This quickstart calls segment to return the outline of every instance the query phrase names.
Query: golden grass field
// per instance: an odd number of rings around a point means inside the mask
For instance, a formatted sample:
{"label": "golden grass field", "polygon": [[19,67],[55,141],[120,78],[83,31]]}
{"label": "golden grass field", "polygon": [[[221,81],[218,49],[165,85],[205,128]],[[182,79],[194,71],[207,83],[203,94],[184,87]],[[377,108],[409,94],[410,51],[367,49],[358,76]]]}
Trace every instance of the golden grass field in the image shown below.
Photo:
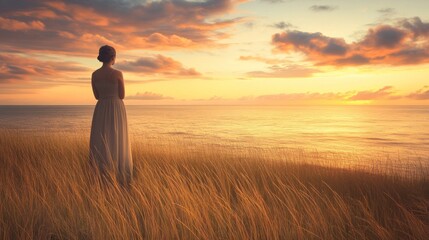
{"label": "golden grass field", "polygon": [[[195,150],[184,148],[193,142],[176,142],[165,144],[161,138],[157,141],[132,138],[132,147],[134,162],[134,178],[130,188],[124,188],[115,182],[111,185],[100,185],[91,171],[87,160],[89,136],[85,133],[39,134],[7,130],[1,130],[0,135],[0,203],[0,238],[5,239],[390,239],[429,239],[429,172],[423,168],[423,178],[411,173],[405,176],[382,174],[379,168],[366,171],[348,168],[337,168],[333,165],[319,166],[302,161],[315,156],[277,150],[258,151],[250,149],[239,151],[228,148],[197,144]],[[291,161],[271,160],[285,156]]]}

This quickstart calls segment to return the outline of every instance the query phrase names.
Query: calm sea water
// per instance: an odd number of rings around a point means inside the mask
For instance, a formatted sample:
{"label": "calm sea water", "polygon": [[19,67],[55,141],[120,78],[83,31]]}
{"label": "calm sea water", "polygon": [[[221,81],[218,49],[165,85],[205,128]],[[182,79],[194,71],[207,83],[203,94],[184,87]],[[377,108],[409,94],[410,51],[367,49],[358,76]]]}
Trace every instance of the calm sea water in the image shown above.
{"label": "calm sea water", "polygon": [[[173,136],[202,143],[204,142],[227,146],[233,145],[241,147],[302,149],[324,153],[333,153],[354,154],[361,159],[390,159],[395,162],[429,165],[429,108],[425,106],[292,106],[133,106],[127,105],[127,111],[130,133],[133,137],[154,138],[166,138]],[[89,133],[94,106],[0,106],[0,128],[13,129],[19,129],[29,131],[51,131],[56,132],[81,131]]]}

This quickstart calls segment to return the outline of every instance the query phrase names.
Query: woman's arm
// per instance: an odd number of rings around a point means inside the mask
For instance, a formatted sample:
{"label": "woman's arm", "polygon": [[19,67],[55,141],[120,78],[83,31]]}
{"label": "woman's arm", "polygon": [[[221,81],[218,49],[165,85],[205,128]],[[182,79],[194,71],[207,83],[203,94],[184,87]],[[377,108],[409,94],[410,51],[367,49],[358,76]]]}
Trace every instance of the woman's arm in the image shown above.
{"label": "woman's arm", "polygon": [[94,96],[97,100],[99,99],[99,95],[97,90],[94,84],[94,74],[92,74],[91,81],[92,88]]}
{"label": "woman's arm", "polygon": [[119,88],[118,86],[119,93],[119,97],[120,99],[124,99],[125,95],[125,92],[124,81],[122,72],[119,71],[118,77],[119,81]]}

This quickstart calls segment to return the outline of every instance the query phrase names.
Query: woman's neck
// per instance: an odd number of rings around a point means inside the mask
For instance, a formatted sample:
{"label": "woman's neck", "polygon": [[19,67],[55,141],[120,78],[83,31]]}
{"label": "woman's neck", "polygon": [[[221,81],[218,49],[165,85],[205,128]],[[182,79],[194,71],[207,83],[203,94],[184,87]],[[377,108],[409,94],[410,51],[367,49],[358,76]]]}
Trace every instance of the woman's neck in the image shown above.
{"label": "woman's neck", "polygon": [[102,68],[111,68],[111,64],[109,63],[103,63]]}

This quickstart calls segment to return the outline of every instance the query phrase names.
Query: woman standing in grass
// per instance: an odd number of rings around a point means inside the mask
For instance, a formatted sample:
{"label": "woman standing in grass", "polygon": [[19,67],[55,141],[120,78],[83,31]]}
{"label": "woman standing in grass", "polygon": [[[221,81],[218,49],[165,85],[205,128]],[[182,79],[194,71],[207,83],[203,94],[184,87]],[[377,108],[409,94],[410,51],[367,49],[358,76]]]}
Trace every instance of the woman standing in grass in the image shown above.
{"label": "woman standing in grass", "polygon": [[91,161],[98,169],[103,177],[112,177],[117,176],[120,183],[126,185],[130,183],[132,176],[133,164],[131,150],[128,133],[126,110],[123,101],[125,95],[124,82],[122,72],[111,67],[115,62],[116,52],[113,47],[106,45],[99,48],[99,55],[97,59],[104,64],[92,74],[92,88],[95,98],[98,100],[94,111],[92,122],[90,140],[90,157]]}

